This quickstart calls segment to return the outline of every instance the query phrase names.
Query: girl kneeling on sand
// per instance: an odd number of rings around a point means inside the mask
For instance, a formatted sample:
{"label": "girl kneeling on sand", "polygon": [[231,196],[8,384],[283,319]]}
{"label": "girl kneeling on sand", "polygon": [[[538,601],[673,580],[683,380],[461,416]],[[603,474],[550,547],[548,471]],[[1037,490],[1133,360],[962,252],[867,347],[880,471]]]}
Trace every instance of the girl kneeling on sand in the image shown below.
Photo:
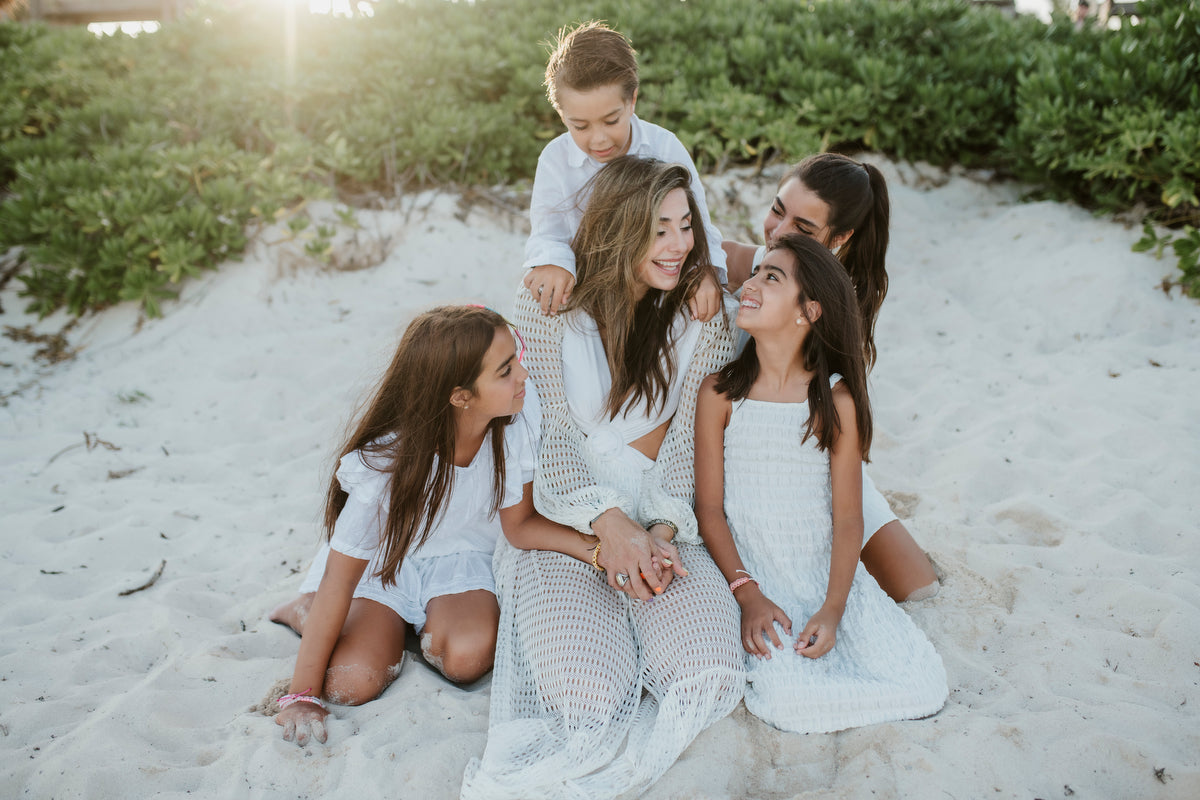
{"label": "girl kneeling on sand", "polygon": [[391,364],[344,447],[325,502],[324,526],[329,541],[322,546],[302,585],[300,597],[276,609],[269,618],[293,628],[302,638],[289,693],[280,700],[276,723],[282,726],[284,739],[304,745],[310,737],[326,742],[324,699],[353,706],[376,698],[399,674],[408,623],[419,633],[425,658],[453,682],[472,682],[492,668],[499,613],[490,566],[502,525],[549,524],[520,510],[534,466],[538,425],[535,396],[526,397],[523,345],[500,314],[478,306],[439,307],[417,317],[407,328]]}
{"label": "girl kneeling on sand", "polygon": [[939,655],[902,609],[892,602],[858,560],[863,534],[861,463],[868,459],[872,430],[858,308],[848,275],[827,249],[809,237],[794,235],[778,238],[742,289],[738,323],[752,337],[739,357],[703,383],[698,396],[696,428],[696,512],[703,538],[741,607],[741,632],[749,682],[744,702],[751,712],[779,728],[799,732],[830,732],[853,726],[933,715],[947,698],[946,675]]}

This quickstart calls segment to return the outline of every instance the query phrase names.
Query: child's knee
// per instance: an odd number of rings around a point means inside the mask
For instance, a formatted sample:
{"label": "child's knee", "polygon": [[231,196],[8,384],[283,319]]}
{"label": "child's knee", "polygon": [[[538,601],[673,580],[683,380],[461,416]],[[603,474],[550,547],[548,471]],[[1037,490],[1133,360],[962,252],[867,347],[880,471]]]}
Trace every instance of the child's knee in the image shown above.
{"label": "child's knee", "polygon": [[421,634],[421,648],[425,659],[448,679],[457,683],[471,683],[486,675],[493,667],[496,642],[496,630],[481,628],[464,632],[457,632],[452,636],[440,636],[428,630]]}
{"label": "child's knee", "polygon": [[333,702],[344,705],[360,705],[375,699],[387,688],[397,675],[399,665],[381,670],[358,664],[332,666],[327,670],[324,691],[325,697]]}

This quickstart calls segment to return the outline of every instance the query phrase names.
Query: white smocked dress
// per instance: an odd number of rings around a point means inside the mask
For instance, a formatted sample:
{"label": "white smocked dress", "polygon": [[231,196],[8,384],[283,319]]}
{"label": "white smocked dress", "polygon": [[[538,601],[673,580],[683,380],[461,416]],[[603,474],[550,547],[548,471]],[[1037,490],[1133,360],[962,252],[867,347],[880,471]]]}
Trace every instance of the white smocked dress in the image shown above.
{"label": "white smocked dress", "polygon": [[[898,519],[887,500],[877,488],[867,471],[865,462],[862,467],[862,496],[864,525],[863,544],[864,548],[873,536],[885,525]],[[749,340],[749,334],[739,328],[735,331],[736,351],[739,354]],[[766,245],[757,247],[752,260],[752,269],[758,269],[767,251]]]}
{"label": "white smocked dress", "polygon": [[[817,448],[815,436],[800,444],[809,414],[807,403],[775,403],[746,399],[735,402],[724,436],[725,512],[738,552],[765,595],[789,615],[796,635],[825,601],[832,551],[832,499],[829,454]],[[859,562],[832,652],[814,660],[797,654],[780,626],[776,629],[786,646],[764,661],[746,654],[749,683],[744,702],[752,713],[778,728],[798,732],[828,732],[880,722],[924,717],[939,711],[948,695],[946,675],[940,656],[904,611],[889,598]]]}
{"label": "white smocked dress", "polygon": [[[544,516],[583,531],[602,510],[617,507],[642,525],[661,517],[679,525],[676,543],[689,577],[675,579],[663,594],[647,604],[612,589],[593,566],[554,551],[520,551],[501,541],[493,566],[501,609],[487,745],[483,757],[468,764],[462,789],[462,798],[609,798],[650,785],[668,769],[699,732],[737,707],[745,685],[736,603],[699,538],[693,510],[693,438],[695,403],[699,381],[728,362],[733,338],[720,316],[705,325],[681,317],[676,328],[677,374],[665,409],[647,415],[644,406],[611,422],[600,410],[608,390],[608,370],[593,320],[577,312],[568,319],[542,316],[523,287],[518,294],[516,320],[530,347],[525,362],[541,394],[543,410],[541,457],[534,483],[535,503]],[[656,462],[627,445],[668,419],[672,421]]]}

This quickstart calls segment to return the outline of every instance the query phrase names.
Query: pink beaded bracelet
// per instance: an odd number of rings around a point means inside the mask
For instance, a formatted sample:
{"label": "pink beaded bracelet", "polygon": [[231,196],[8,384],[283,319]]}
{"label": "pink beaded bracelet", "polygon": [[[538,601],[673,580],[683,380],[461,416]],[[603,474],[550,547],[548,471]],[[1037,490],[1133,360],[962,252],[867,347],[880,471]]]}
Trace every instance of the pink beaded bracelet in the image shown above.
{"label": "pink beaded bracelet", "polygon": [[284,695],[277,700],[277,704],[281,710],[285,709],[297,702],[302,702],[314,704],[323,709],[327,708],[321,699],[306,693],[312,689],[307,689],[302,692]]}
{"label": "pink beaded bracelet", "polygon": [[731,592],[735,591],[739,587],[749,582],[757,582],[756,580],[748,575],[737,579],[729,584],[729,588]]}

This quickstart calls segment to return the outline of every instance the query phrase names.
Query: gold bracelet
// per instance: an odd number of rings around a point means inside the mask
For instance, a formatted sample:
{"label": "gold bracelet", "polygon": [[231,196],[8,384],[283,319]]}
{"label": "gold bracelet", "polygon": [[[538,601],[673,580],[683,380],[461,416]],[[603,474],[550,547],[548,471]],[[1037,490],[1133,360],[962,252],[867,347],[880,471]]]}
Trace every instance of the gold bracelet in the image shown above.
{"label": "gold bracelet", "polygon": [[602,543],[598,541],[592,553],[591,563],[596,570],[604,572],[606,570],[598,564],[598,557]]}

